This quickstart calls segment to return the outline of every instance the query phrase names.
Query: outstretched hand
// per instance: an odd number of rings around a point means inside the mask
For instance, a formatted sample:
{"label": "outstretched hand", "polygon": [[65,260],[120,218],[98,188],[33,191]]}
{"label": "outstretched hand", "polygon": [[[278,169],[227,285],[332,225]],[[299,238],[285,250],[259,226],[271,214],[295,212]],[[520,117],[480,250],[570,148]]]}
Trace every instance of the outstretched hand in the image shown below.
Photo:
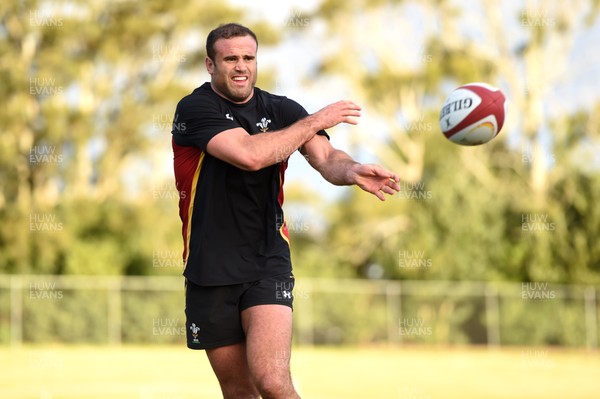
{"label": "outstretched hand", "polygon": [[393,195],[401,189],[398,183],[400,179],[397,175],[384,169],[381,166],[372,164],[354,164],[351,169],[353,183],[365,191],[373,194],[378,197],[381,201],[387,200],[384,194]]}
{"label": "outstretched hand", "polygon": [[358,122],[356,118],[360,117],[361,113],[361,107],[354,103],[346,100],[347,101],[340,101],[330,104],[314,114],[312,115],[317,121],[319,130],[331,128],[341,123],[356,125]]}

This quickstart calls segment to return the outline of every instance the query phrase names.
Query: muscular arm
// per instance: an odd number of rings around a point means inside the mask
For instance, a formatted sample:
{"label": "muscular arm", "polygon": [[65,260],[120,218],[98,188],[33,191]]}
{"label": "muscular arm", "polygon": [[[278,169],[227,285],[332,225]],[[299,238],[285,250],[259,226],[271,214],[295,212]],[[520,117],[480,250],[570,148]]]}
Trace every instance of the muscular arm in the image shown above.
{"label": "muscular arm", "polygon": [[241,169],[252,171],[261,169],[285,159],[314,136],[318,131],[332,127],[340,123],[357,124],[353,117],[360,116],[360,107],[348,101],[340,101],[326,107],[314,114],[310,115],[283,129],[275,132],[261,133],[251,135],[242,128],[236,128],[225,131],[212,138],[207,145],[207,151],[212,155]]}
{"label": "muscular arm", "polygon": [[380,200],[385,201],[385,197],[384,193],[392,195],[401,189],[398,185],[399,177],[395,174],[384,169],[380,165],[365,164],[361,164],[355,161],[346,153],[340,150],[333,148],[330,143],[325,137],[319,136],[315,136],[301,148],[301,151],[313,168],[320,172],[323,177],[329,182],[335,185],[356,185],[365,191],[369,192],[377,196]]}
{"label": "muscular arm", "polygon": [[354,165],[360,164],[353,160],[348,154],[343,151],[333,148],[325,136],[321,138],[317,137],[308,142],[301,148],[301,152],[312,167],[321,173],[324,179],[332,184],[340,186],[345,185],[350,185],[354,184],[352,176],[349,172]]}

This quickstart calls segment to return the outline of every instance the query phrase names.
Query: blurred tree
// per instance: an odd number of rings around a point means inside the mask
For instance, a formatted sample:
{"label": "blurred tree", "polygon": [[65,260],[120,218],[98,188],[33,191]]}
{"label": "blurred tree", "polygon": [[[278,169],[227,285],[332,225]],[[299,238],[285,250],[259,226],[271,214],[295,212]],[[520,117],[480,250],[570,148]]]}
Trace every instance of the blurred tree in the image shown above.
{"label": "blurred tree", "polygon": [[[318,73],[343,75],[353,96],[362,100],[386,131],[379,135],[361,123],[351,151],[369,146],[381,161],[401,175],[403,192],[386,204],[374,206],[366,194],[354,191],[332,211],[332,225],[324,252],[337,254],[342,263],[366,272],[373,264],[384,266],[386,277],[408,278],[544,280],[549,281],[600,281],[598,252],[592,244],[598,236],[596,215],[582,216],[600,195],[597,179],[576,156],[593,140],[597,149],[599,129],[593,112],[583,112],[578,118],[588,125],[578,130],[566,109],[555,109],[551,118],[540,111],[548,91],[565,82],[565,70],[576,35],[586,28],[580,21],[595,22],[597,12],[580,1],[572,3],[526,4],[522,10],[486,0],[465,7],[443,0],[419,2],[362,0],[342,5],[336,1],[324,1],[314,17],[328,21],[322,44],[334,43],[337,50],[324,60]],[[445,93],[458,85],[471,81],[485,81],[502,87],[511,103],[503,134],[488,145],[475,148],[462,148],[445,141],[438,129],[437,114]]]}
{"label": "blurred tree", "polygon": [[[208,31],[220,23],[243,20],[241,12],[224,4],[204,0],[188,1],[103,1],[97,2],[32,0],[3,2],[0,7],[0,95],[5,100],[0,112],[0,182],[0,271],[14,273],[127,273],[180,272],[181,268],[152,269],[154,260],[174,262],[170,251],[181,251],[177,206],[178,197],[171,175],[170,134],[173,111],[178,100],[202,83],[198,77],[203,68],[205,38]],[[278,41],[277,32],[260,20],[253,26],[265,45]]]}
{"label": "blurred tree", "polygon": [[[596,20],[598,1],[590,7],[580,0],[570,3],[526,3],[522,10],[484,0],[468,7],[445,1],[359,0],[351,2],[324,0],[311,19],[323,47],[332,50],[310,78],[319,84],[333,76],[343,76],[355,99],[365,105],[369,118],[352,131],[350,153],[369,150],[403,177],[403,192],[386,203],[372,206],[375,199],[356,190],[330,209],[328,230],[298,228],[293,246],[294,255],[311,274],[346,275],[351,266],[365,273],[383,268],[384,276],[398,278],[488,279],[587,281],[598,279],[600,256],[595,246],[600,218],[593,205],[599,197],[598,164],[589,148],[598,149],[598,109],[569,114],[556,112],[551,120],[542,111],[543,100],[565,80],[564,67],[577,34]],[[6,104],[0,110],[0,270],[4,272],[59,273],[179,273],[180,241],[176,191],[172,183],[169,132],[175,103],[200,83],[204,39],[209,29],[222,21],[245,21],[241,11],[207,1],[159,1],[53,2],[39,1],[5,1],[0,7],[0,92]],[[488,146],[462,149],[442,139],[437,127],[437,112],[446,92],[458,84],[475,80],[498,83],[509,96],[512,106],[502,135]],[[262,21],[251,21],[263,45],[278,42],[281,33]],[[273,77],[261,66],[260,86],[271,87]],[[484,24],[463,23],[474,12]],[[304,201],[291,190],[288,204]],[[529,223],[545,231],[525,230]],[[385,126],[381,133],[372,126]]]}

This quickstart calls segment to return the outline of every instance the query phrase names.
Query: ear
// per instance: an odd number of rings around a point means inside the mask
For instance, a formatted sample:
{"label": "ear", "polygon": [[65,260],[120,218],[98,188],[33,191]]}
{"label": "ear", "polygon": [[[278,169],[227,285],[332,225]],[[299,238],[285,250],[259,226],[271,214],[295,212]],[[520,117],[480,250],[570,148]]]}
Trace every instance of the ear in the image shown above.
{"label": "ear", "polygon": [[212,75],[214,70],[214,64],[212,60],[208,57],[206,57],[205,61],[205,65],[207,70],[210,75]]}

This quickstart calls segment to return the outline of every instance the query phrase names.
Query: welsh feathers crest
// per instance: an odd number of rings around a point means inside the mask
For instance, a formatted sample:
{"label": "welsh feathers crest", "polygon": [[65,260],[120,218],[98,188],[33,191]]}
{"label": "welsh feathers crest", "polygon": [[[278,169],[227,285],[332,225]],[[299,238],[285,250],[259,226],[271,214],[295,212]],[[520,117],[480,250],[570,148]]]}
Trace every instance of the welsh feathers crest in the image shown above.
{"label": "welsh feathers crest", "polygon": [[193,342],[198,343],[198,333],[200,330],[200,328],[193,323],[192,323],[190,327],[190,329],[192,332]]}
{"label": "welsh feathers crest", "polygon": [[266,118],[267,117],[263,117],[261,120],[261,122],[256,123],[256,127],[257,126],[260,128],[261,132],[266,132],[268,129],[268,124],[271,123],[271,120]]}

